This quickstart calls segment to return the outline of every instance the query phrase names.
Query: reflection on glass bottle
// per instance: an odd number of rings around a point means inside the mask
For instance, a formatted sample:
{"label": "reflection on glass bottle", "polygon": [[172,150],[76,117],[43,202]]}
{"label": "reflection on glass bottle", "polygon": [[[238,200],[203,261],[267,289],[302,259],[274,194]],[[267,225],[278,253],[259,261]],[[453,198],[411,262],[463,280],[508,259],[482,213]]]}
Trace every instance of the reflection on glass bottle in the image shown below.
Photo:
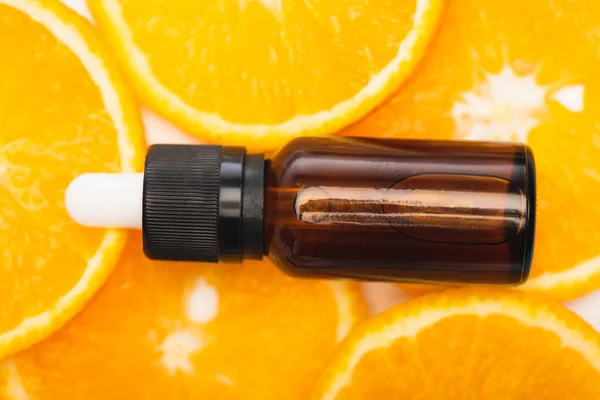
{"label": "reflection on glass bottle", "polygon": [[523,227],[526,203],[522,191],[505,179],[483,176],[461,175],[423,174],[403,179],[388,189],[312,186],[300,189],[296,197],[295,206],[297,216],[302,222],[325,224],[353,224],[367,226],[391,225],[401,233],[424,240],[460,243],[480,243],[497,244],[505,242],[507,232],[519,231]]}

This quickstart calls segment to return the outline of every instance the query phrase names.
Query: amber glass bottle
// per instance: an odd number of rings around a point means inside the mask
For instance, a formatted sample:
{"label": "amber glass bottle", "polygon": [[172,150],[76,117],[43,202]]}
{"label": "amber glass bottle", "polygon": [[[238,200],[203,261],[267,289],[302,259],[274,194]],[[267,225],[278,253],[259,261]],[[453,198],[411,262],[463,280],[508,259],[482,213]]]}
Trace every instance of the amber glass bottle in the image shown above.
{"label": "amber glass bottle", "polygon": [[294,274],[348,276],[364,279],[386,279],[445,282],[515,284],[527,279],[532,257],[535,213],[535,177],[532,153],[526,146],[510,144],[343,138],[302,138],[293,141],[268,162],[265,217],[266,225],[265,243],[267,254]]}
{"label": "amber glass bottle", "polygon": [[233,262],[266,255],[287,272],[303,276],[347,277],[359,279],[459,283],[517,284],[527,280],[533,253],[535,214],[535,169],[530,148],[520,144],[324,137],[294,139],[268,161],[261,155],[248,155],[243,149],[214,146],[153,146],[148,155],[144,187],[144,246],[149,258]]}

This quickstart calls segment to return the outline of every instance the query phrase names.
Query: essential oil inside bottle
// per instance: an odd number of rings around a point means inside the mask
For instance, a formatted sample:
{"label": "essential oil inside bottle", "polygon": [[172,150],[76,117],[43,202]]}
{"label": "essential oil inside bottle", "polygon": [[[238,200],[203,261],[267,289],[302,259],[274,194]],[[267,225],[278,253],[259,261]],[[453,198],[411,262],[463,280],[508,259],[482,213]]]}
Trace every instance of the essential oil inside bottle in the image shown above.
{"label": "essential oil inside bottle", "polygon": [[327,138],[302,138],[294,141],[280,152],[268,163],[265,210],[267,253],[291,273],[302,275],[350,276],[362,279],[394,279],[406,281],[511,284],[523,282],[527,277],[532,256],[534,208],[535,200],[533,158],[528,148],[522,145],[466,142],[440,142],[408,140]]}

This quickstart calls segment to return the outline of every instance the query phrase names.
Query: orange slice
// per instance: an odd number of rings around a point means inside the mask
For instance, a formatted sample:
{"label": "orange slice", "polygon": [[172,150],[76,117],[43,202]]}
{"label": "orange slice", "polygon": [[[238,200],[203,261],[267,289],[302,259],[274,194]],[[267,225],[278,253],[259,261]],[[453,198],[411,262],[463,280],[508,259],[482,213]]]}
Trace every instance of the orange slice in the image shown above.
{"label": "orange slice", "polygon": [[499,2],[449,0],[437,34],[415,76],[386,103],[344,134],[447,139],[522,141],[532,145],[538,170],[538,219],[534,263],[530,280],[522,289],[546,294],[559,299],[570,299],[600,287],[600,138],[600,112],[600,82],[597,77],[600,66],[600,2],[532,0],[528,1],[510,0]]}
{"label": "orange slice", "polygon": [[80,314],[52,337],[4,362],[0,368],[0,399],[34,398],[40,400],[72,397],[75,392],[80,399],[157,399],[180,398],[234,399],[306,399],[310,389],[328,357],[356,320],[364,316],[365,308],[358,283],[293,279],[286,276],[269,263],[251,262],[242,266],[231,265],[153,262],[142,256],[140,236],[131,239],[119,266],[111,276],[108,283]]}
{"label": "orange slice", "polygon": [[143,165],[144,144],[136,107],[113,63],[108,60],[92,30],[86,21],[57,1],[47,0],[0,0],[0,140],[0,313],[0,358],[41,340],[59,327],[83,307],[84,303],[103,283],[115,264],[126,234],[117,231],[85,229],[70,221],[64,207],[63,196],[68,183],[78,174],[90,171],[133,171]]}
{"label": "orange slice", "polygon": [[600,399],[600,335],[573,313],[561,306],[508,291],[498,292],[486,292],[467,290],[457,290],[423,297],[400,305],[369,320],[353,330],[339,348],[327,368],[313,398],[323,400],[376,399],[390,398],[409,399],[455,399],[474,398],[482,400],[525,399]]}
{"label": "orange slice", "polygon": [[434,31],[443,0],[416,0],[359,2],[343,0],[332,1],[276,0],[207,1],[173,0],[166,2],[149,2],[145,0],[90,0],[89,5],[100,30],[119,56],[140,98],[154,109],[202,139],[249,146],[254,149],[275,148],[294,136],[332,132],[361,117],[392,92],[413,70]]}

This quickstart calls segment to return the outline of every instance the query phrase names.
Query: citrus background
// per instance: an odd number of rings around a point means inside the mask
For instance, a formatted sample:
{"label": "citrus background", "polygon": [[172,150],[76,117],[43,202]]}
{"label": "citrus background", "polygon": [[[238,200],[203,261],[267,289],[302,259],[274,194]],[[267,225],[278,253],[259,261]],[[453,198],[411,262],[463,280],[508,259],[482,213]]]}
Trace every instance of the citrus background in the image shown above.
{"label": "citrus background", "polygon": [[[0,0],[0,83],[0,269],[0,400],[213,398],[218,399],[362,399],[366,398],[515,400],[527,398],[597,400],[600,396],[600,216],[600,116],[592,109],[600,103],[600,3],[590,0],[505,0],[501,3],[475,0]],[[140,232],[80,227],[65,214],[64,191],[74,177],[87,171],[141,171],[146,143],[196,143],[200,140],[271,151],[297,135],[325,134],[523,141],[533,146],[538,170],[538,214],[536,254],[530,280],[516,289],[473,288],[290,278],[267,261],[230,265],[154,262],[142,256]]]}
{"label": "citrus background", "polygon": [[[200,143],[197,139],[187,134],[163,118],[147,108],[142,108],[142,116],[146,132],[147,140],[149,144],[160,143]],[[367,299],[372,310],[377,311],[385,309],[391,305],[409,298],[407,294],[389,284],[370,283],[364,284],[366,291]],[[578,314],[598,330],[600,331],[600,289],[598,291],[588,294],[577,299],[566,303],[567,306]],[[68,5],[88,19],[93,20],[88,8],[84,0],[62,0]]]}

